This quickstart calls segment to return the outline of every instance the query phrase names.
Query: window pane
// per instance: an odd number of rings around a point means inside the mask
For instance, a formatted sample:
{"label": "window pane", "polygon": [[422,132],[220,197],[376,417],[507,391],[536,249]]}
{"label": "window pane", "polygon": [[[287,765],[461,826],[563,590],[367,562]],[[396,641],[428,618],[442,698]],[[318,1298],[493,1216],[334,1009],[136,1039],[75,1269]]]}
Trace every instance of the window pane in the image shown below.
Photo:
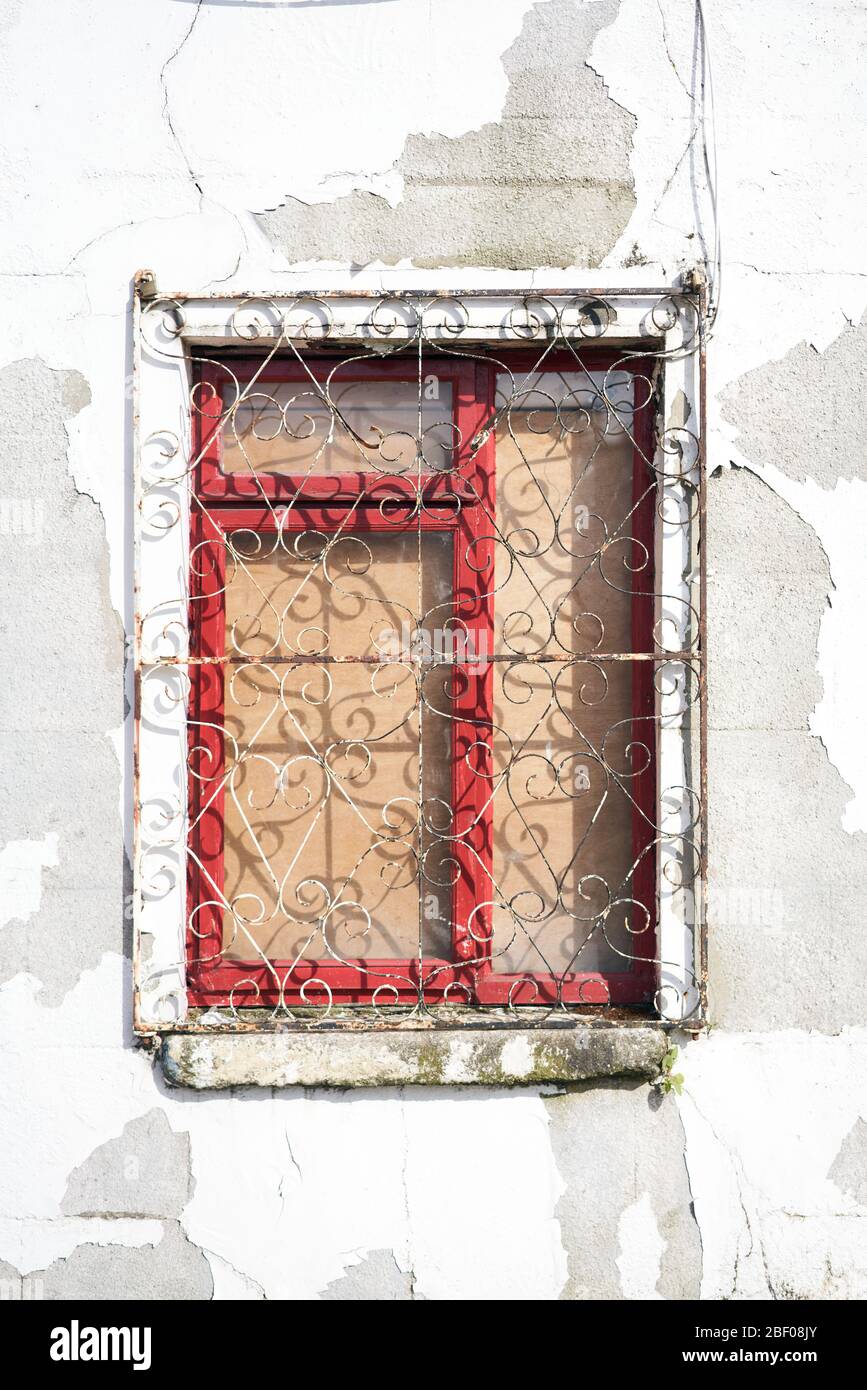
{"label": "window pane", "polygon": [[[332,964],[358,957],[417,958],[420,935],[425,957],[449,955],[451,909],[447,838],[451,798],[451,721],[419,701],[417,677],[424,665],[408,660],[380,661],[382,650],[398,653],[422,617],[450,600],[452,577],[452,539],[447,532],[401,532],[326,537],[284,533],[283,538],[236,533],[231,544],[237,565],[226,589],[226,649],[262,659],[228,667],[225,707],[227,786],[225,813],[225,897],[236,913],[224,912],[224,956],[230,959],[256,959],[254,944],[271,959],[292,960],[298,955]],[[322,659],[292,662],[293,655],[307,651]]]}
{"label": "window pane", "polygon": [[[608,405],[598,390],[605,378],[540,372],[514,387],[514,403],[497,430],[497,573],[495,652],[555,656],[634,651],[632,596],[652,593],[652,558],[635,537],[637,497],[634,492],[631,387],[624,374],[605,384]],[[498,393],[503,400],[512,382],[500,375]],[[638,495],[653,487],[650,471]]]}
{"label": "window pane", "polygon": [[629,742],[648,737],[647,729],[635,733],[632,724],[631,663],[576,662],[553,667],[518,663],[496,669],[494,766],[504,777],[494,799],[494,875],[500,907],[494,912],[494,968],[499,971],[625,970],[630,956],[643,953],[640,934],[647,924],[644,913],[632,902],[633,831],[632,772],[640,766],[626,750]]}
{"label": "window pane", "polygon": [[[457,434],[453,425],[451,383],[431,376],[423,388],[421,405],[416,381],[331,381],[330,386],[320,368],[319,390],[309,382],[255,384],[230,413],[223,428],[223,472],[247,472],[257,469],[294,474],[328,474],[363,471],[393,474],[440,471],[452,467]],[[332,409],[322,397],[327,389]]]}
{"label": "window pane", "polygon": [[[497,431],[497,525],[495,653],[514,660],[496,662],[494,703],[494,767],[502,779],[494,799],[494,875],[500,907],[493,912],[496,971],[625,970],[630,956],[649,954],[646,914],[634,903],[633,862],[653,837],[635,832],[635,774],[645,766],[653,745],[652,720],[633,722],[634,680],[650,679],[633,661],[600,661],[597,654],[635,651],[634,595],[652,593],[652,558],[635,538],[631,384],[625,373],[603,375],[540,373],[516,385],[506,376],[498,381],[501,398],[512,394],[514,403]],[[524,661],[525,656],[554,658],[550,664]],[[640,637],[647,650],[649,632]]]}

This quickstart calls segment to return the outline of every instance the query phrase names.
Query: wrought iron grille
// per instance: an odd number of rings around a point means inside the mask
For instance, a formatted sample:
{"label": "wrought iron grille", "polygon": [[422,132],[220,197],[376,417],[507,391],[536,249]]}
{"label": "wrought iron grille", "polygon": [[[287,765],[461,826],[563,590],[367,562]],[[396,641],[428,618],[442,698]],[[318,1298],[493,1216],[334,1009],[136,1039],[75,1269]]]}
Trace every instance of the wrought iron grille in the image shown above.
{"label": "wrought iron grille", "polygon": [[[703,873],[701,524],[705,499],[699,421],[703,370],[701,293],[623,290],[621,294],[319,296],[239,301],[143,299],[138,310],[140,446],[137,486],[136,769],[137,1024],[141,1028],[323,1023],[360,1018],[404,1026],[441,1017],[540,1023],[630,1006],[683,1022],[701,1014],[703,965],[699,898]],[[161,389],[169,424],[156,424]]]}

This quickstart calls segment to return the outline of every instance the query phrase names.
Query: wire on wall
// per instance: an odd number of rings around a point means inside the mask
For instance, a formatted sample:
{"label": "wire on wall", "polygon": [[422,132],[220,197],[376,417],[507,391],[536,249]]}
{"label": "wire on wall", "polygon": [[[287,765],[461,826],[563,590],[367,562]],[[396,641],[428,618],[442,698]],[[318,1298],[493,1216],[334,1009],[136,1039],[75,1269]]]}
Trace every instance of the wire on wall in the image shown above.
{"label": "wire on wall", "polygon": [[718,166],[715,106],[710,48],[702,1],[695,0],[695,48],[697,57],[698,113],[704,171],[713,222],[712,254],[708,258],[706,242],[702,236],[709,287],[708,312],[706,331],[711,334],[719,311],[722,279],[722,248],[718,193]]}

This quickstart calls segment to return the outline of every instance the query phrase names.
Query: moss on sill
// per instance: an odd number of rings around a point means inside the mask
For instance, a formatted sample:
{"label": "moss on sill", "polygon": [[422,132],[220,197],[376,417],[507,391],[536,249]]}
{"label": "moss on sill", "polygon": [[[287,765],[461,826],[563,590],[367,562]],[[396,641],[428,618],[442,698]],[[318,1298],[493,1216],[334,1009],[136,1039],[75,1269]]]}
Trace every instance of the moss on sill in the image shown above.
{"label": "moss on sill", "polygon": [[276,1087],[294,1086],[346,1088],[400,1085],[462,1085],[505,1086],[589,1080],[598,1077],[629,1076],[649,1079],[657,1074],[668,1044],[665,1031],[659,1025],[583,1023],[574,1026],[485,1030],[440,1029],[431,1031],[318,1031],[175,1033],[164,1036],[158,1053],[166,1079],[173,1086],[200,1089],[223,1089],[246,1085]]}

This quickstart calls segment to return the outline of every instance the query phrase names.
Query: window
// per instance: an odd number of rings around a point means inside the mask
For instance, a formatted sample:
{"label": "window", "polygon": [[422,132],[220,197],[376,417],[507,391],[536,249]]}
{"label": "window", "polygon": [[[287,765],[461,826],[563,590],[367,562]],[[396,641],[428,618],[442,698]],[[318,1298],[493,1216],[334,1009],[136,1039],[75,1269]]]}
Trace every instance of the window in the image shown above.
{"label": "window", "polygon": [[[294,334],[278,328],[186,350],[188,459],[169,477],[180,448],[161,445],[159,479],[141,493],[154,546],[171,534],[186,596],[146,614],[163,645],[177,628],[182,647],[150,664],[184,761],[176,766],[183,840],[183,1006],[194,1017],[338,1017],[359,1007],[396,1020],[427,1011],[529,1018],[622,1006],[661,1012],[662,992],[695,990],[671,981],[694,927],[692,905],[672,915],[672,898],[693,898],[699,866],[686,718],[700,694],[690,532],[700,485],[686,429],[659,430],[665,387],[659,343],[606,344],[604,305],[582,305],[572,330],[527,303],[508,305],[497,329],[468,335],[451,304],[433,331],[414,308],[360,305],[354,333],[336,333],[317,299]],[[679,958],[671,967],[664,945],[680,938]],[[670,780],[675,753],[684,772],[680,785]]]}

